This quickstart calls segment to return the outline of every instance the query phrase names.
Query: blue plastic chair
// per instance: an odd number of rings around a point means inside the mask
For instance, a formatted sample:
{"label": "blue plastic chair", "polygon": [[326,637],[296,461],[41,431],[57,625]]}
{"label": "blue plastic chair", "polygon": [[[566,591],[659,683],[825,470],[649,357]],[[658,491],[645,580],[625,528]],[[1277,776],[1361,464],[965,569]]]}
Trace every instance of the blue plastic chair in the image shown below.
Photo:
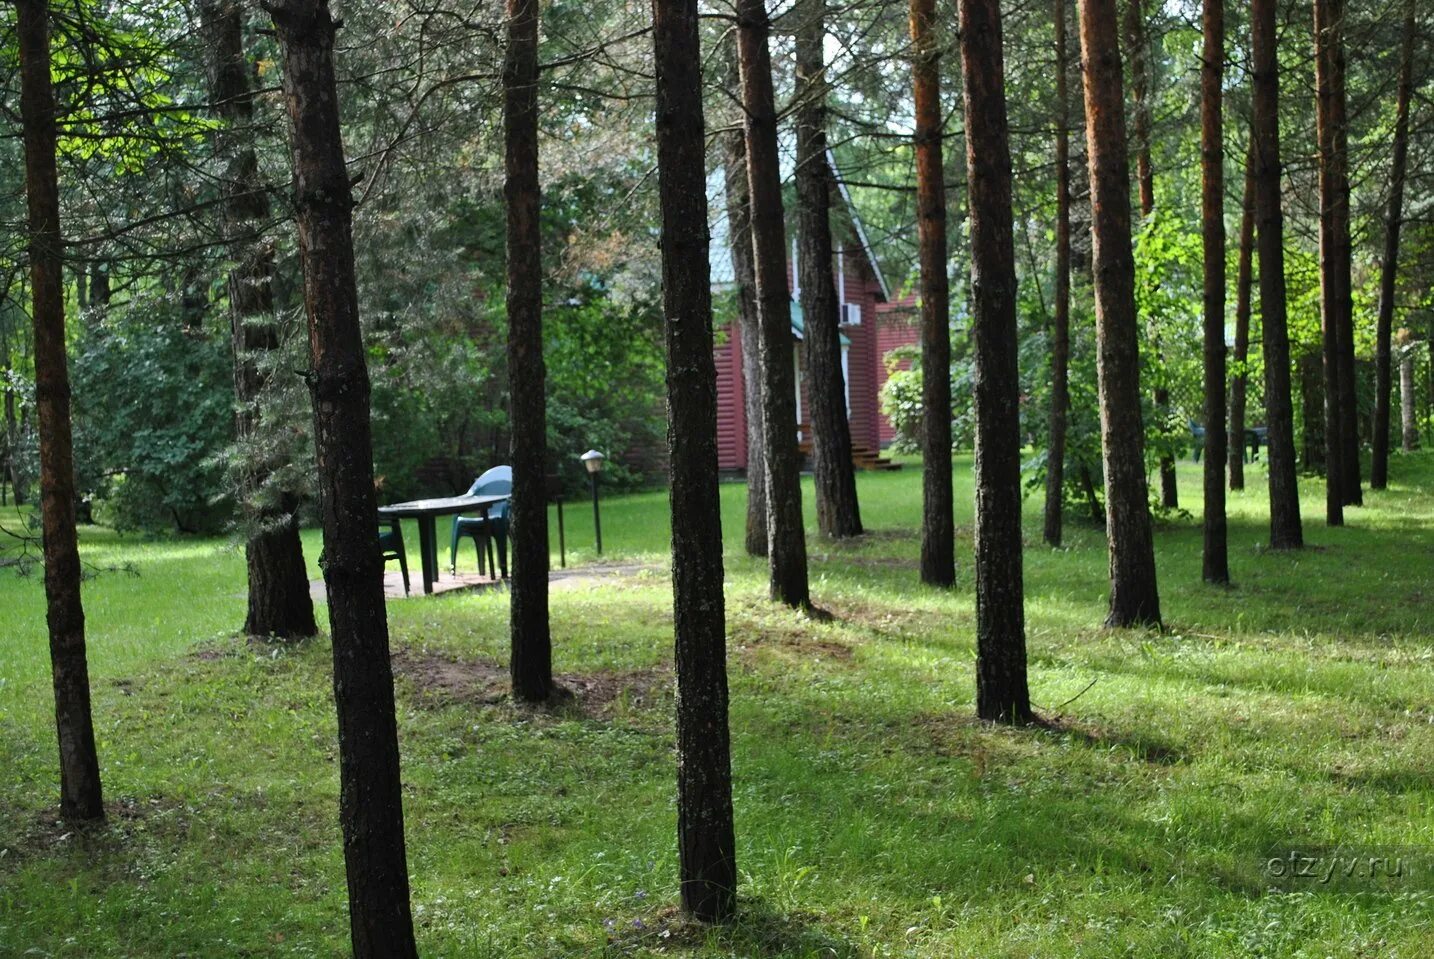
{"label": "blue plastic chair", "polygon": [[[479,574],[485,572],[484,557],[488,553],[488,567],[493,565],[492,545],[496,539],[498,570],[503,578],[507,577],[508,502],[493,505],[486,520],[482,517],[455,517],[453,521],[450,554],[450,567],[456,571],[456,556],[460,538],[470,535],[474,540],[477,553]],[[512,468],[504,465],[491,468],[477,478],[465,495],[471,496],[488,495],[506,495],[512,493]]]}

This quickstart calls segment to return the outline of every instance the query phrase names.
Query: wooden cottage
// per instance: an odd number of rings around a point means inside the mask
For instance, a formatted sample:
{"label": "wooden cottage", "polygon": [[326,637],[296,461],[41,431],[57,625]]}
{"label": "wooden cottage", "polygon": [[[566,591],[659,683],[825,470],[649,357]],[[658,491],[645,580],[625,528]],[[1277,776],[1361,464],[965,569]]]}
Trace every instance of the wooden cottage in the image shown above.
{"label": "wooden cottage", "polygon": [[[880,391],[887,378],[884,355],[895,348],[919,342],[919,326],[909,298],[894,301],[857,212],[829,152],[828,159],[835,186],[832,225],[835,250],[833,270],[837,283],[842,351],[854,461],[861,468],[894,468],[880,453],[894,438],[894,430],[880,410]],[[742,348],[730,296],[717,297],[715,358],[717,367],[719,467],[724,470],[743,471],[747,464],[747,427],[743,397],[746,386],[742,368]],[[715,292],[729,291],[734,282],[722,171],[719,167],[709,179],[709,208],[712,212],[711,274]],[[804,344],[805,326],[796,285],[795,238],[789,242],[788,278],[797,369],[798,441],[804,450],[810,447]]]}

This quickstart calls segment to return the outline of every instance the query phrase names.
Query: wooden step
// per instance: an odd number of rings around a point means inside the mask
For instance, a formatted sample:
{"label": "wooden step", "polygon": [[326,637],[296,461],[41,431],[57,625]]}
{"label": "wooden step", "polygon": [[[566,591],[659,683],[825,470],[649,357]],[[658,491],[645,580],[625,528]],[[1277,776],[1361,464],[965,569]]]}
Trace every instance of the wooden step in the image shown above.
{"label": "wooden step", "polygon": [[[880,451],[854,441],[851,448],[852,462],[855,467],[862,470],[889,471],[899,470],[901,465],[882,455]],[[804,457],[811,457],[812,445],[810,424],[804,422],[798,425],[803,438],[798,445],[799,453]]]}

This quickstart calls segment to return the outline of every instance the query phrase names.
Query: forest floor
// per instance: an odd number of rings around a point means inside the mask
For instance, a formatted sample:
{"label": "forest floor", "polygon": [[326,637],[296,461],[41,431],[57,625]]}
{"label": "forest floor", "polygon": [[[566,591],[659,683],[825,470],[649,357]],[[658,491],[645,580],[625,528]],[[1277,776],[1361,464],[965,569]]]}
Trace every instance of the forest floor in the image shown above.
{"label": "forest floor", "polygon": [[[698,930],[677,921],[670,597],[665,493],[613,497],[603,503],[604,561],[637,569],[552,593],[555,669],[577,696],[556,710],[516,708],[505,695],[506,593],[490,590],[390,603],[415,916],[423,956],[956,957],[1430,957],[1434,949],[1434,454],[1395,458],[1391,490],[1370,494],[1343,530],[1323,527],[1321,482],[1302,479],[1308,549],[1291,555],[1266,552],[1264,472],[1231,499],[1231,590],[1202,585],[1198,519],[1162,521],[1156,533],[1166,632],[1105,631],[1106,555],[1100,531],[1074,520],[1062,551],[1040,545],[1038,501],[1027,500],[1026,594],[1032,694],[1049,723],[1036,729],[1003,729],[974,722],[970,457],[957,459],[960,587],[942,593],[916,582],[920,469],[860,476],[863,517],[872,533],[849,545],[810,539],[814,598],[835,617],[818,624],[766,602],[764,566],[741,555],[742,486],[723,486],[740,916],[729,928]],[[110,819],[98,832],[75,832],[55,822],[56,762],[40,580],[0,569],[0,957],[345,956],[346,898],[337,822],[336,739],[327,638],[285,649],[236,638],[243,607],[243,553],[224,539],[149,539],[92,528],[82,534],[85,560],[102,571],[84,586],[96,722]],[[1274,885],[1269,858],[1326,847],[1397,852],[1404,875]],[[568,510],[569,566],[594,562],[587,509]],[[1181,463],[1182,500],[1199,512],[1199,471]]]}

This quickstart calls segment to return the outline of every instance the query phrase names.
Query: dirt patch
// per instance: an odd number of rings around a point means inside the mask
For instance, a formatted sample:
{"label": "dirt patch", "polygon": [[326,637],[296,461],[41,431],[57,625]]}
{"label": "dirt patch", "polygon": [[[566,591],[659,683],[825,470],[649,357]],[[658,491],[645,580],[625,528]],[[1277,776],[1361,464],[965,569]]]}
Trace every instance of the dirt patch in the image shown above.
{"label": "dirt patch", "polygon": [[665,668],[643,670],[601,671],[585,674],[562,674],[556,677],[557,682],[573,694],[576,705],[587,715],[603,717],[633,709],[649,708],[658,702],[670,697],[673,679],[671,672]]}
{"label": "dirt patch", "polygon": [[104,802],[106,819],[103,823],[78,825],[61,820],[57,808],[49,807],[36,813],[11,846],[0,846],[0,866],[17,863],[31,857],[48,855],[76,846],[103,848],[120,845],[135,832],[147,829],[144,820],[184,811],[176,804],[157,798],[118,797]]}
{"label": "dirt patch", "polygon": [[835,641],[798,635],[763,633],[747,630],[733,629],[731,642],[742,665],[752,669],[761,659],[772,659],[785,663],[802,663],[807,664],[826,662],[849,664],[855,655],[851,646]]}
{"label": "dirt patch", "polygon": [[493,662],[475,659],[462,659],[443,653],[404,648],[394,651],[391,657],[395,676],[411,684],[421,705],[438,707],[462,703],[495,704],[506,700],[509,695],[508,669]]}
{"label": "dirt patch", "polygon": [[[488,660],[459,658],[450,654],[423,650],[399,649],[392,656],[395,675],[413,687],[419,705],[435,708],[461,703],[494,706],[511,702],[509,674],[506,666]],[[671,685],[671,671],[664,667],[643,670],[601,670],[590,673],[564,673],[553,676],[561,691],[546,708],[556,711],[574,709],[588,717],[603,718],[632,709],[647,708],[665,697]]]}
{"label": "dirt patch", "polygon": [[877,635],[896,638],[928,634],[952,627],[949,613],[910,607],[900,607],[844,598],[827,601],[826,607],[837,621],[871,631]]}

